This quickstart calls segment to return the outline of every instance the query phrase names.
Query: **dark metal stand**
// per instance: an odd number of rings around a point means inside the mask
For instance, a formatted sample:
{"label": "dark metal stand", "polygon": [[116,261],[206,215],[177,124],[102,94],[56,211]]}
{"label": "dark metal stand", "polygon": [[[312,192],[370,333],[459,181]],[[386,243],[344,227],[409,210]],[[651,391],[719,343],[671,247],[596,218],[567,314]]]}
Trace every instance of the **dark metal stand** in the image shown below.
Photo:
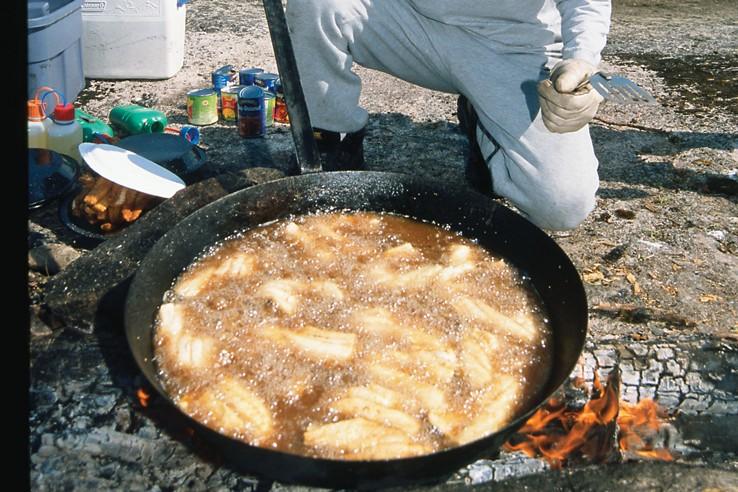
{"label": "dark metal stand", "polygon": [[308,111],[303,92],[289,32],[281,0],[263,0],[264,7],[273,47],[290,121],[291,129],[298,163],[301,173],[316,172],[321,171],[321,161],[313,133]]}

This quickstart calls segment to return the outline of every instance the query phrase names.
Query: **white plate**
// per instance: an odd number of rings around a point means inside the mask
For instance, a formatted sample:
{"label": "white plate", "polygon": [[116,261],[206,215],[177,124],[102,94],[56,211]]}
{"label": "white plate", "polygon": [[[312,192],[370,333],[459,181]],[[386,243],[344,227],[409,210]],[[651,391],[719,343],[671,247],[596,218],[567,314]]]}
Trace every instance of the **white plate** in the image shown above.
{"label": "white plate", "polygon": [[105,144],[81,143],[78,148],[82,157],[92,170],[101,176],[122,186],[155,196],[169,198],[177,192],[185,187],[184,181],[177,175],[138,154],[116,146]]}

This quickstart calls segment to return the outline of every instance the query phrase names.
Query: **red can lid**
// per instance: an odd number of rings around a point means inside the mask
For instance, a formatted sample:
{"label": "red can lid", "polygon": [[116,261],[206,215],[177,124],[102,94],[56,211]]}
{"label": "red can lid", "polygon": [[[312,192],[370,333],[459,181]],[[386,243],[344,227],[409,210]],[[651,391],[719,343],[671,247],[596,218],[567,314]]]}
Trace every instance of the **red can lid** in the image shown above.
{"label": "red can lid", "polygon": [[58,104],[55,108],[53,115],[53,119],[57,121],[70,121],[74,120],[75,116],[74,111],[74,107],[72,103],[65,104]]}

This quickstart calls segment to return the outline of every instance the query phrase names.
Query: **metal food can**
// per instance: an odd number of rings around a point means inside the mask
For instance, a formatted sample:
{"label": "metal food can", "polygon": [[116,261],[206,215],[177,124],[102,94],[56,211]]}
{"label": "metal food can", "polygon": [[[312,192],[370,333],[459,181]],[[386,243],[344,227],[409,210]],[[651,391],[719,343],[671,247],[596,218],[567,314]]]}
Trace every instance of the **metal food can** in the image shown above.
{"label": "metal food can", "polygon": [[237,86],[231,86],[223,88],[221,92],[221,114],[224,121],[237,121],[238,107],[238,93],[244,87],[239,85]]}
{"label": "metal food can", "polygon": [[285,99],[283,93],[277,91],[276,95],[273,116],[274,121],[279,123],[288,124],[289,122],[289,116]]}
{"label": "metal food can", "polygon": [[277,85],[279,81],[279,75],[272,73],[268,73],[260,73],[255,76],[255,85],[261,87],[265,90],[276,94]]}
{"label": "metal food can", "polygon": [[211,72],[211,79],[213,88],[216,92],[218,97],[217,104],[218,111],[220,114],[222,107],[221,96],[221,92],[223,88],[233,85],[237,82],[239,76],[232,65],[226,65]]}
{"label": "metal food can", "polygon": [[238,74],[239,82],[238,80],[239,85],[247,86],[248,85],[254,85],[255,81],[255,76],[260,73],[264,73],[264,69],[256,67],[249,68],[240,69]]}
{"label": "metal food can", "polygon": [[194,125],[208,125],[218,122],[217,99],[218,101],[216,90],[207,88],[209,89],[200,89],[191,91],[187,93],[187,106],[188,122]]}
{"label": "metal food can", "polygon": [[237,75],[232,65],[227,65],[214,70],[211,74],[211,78],[214,90],[218,92],[222,90],[223,88],[234,84],[237,79]]}
{"label": "metal food can", "polygon": [[238,125],[239,135],[244,138],[264,137],[266,133],[266,117],[264,91],[259,87],[253,85],[245,87],[239,91],[238,100]]}
{"label": "metal food can", "polygon": [[271,92],[266,91],[264,94],[265,105],[265,109],[266,127],[273,126],[274,120],[275,98],[275,94]]}

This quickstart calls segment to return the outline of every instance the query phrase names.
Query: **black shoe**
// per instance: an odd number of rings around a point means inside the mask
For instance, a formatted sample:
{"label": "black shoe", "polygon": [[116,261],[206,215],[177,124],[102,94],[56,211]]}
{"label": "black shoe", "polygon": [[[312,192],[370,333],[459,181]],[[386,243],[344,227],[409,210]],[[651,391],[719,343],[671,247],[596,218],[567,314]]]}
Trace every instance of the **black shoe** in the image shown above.
{"label": "black shoe", "polygon": [[483,157],[477,140],[476,133],[478,117],[472,105],[465,96],[460,95],[457,101],[457,113],[460,130],[467,135],[470,146],[470,151],[465,163],[465,178],[470,186],[481,193],[496,196],[493,191],[493,183],[491,173]]}
{"label": "black shoe", "polygon": [[354,132],[346,133],[342,139],[340,133],[316,128],[312,129],[321,158],[323,171],[361,170],[365,168],[365,164],[363,150],[363,141],[366,134],[366,127]]}

